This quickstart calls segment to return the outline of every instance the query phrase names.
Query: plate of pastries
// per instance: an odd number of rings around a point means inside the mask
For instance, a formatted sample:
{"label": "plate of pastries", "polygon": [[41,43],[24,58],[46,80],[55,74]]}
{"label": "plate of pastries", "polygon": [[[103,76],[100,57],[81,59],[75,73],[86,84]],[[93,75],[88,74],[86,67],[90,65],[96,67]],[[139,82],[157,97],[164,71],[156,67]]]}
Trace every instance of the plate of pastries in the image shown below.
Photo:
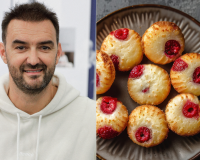
{"label": "plate of pastries", "polygon": [[124,8],[114,12],[106,16],[97,22],[96,51],[96,124],[97,146],[97,157],[101,159],[114,160],[171,160],[194,159],[200,155],[200,100],[199,102],[200,91],[200,23],[188,15],[178,10],[169,7],[157,5],[138,5]]}

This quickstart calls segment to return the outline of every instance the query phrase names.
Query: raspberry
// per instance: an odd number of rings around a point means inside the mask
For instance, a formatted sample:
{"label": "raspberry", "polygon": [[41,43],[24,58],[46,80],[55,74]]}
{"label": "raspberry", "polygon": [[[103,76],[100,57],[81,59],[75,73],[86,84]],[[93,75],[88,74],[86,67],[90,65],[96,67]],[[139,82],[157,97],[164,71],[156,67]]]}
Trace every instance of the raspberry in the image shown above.
{"label": "raspberry", "polygon": [[100,79],[98,74],[96,72],[96,87],[100,86]]}
{"label": "raspberry", "polygon": [[192,102],[188,100],[183,107],[182,111],[185,117],[189,118],[196,117],[198,118],[199,114],[199,105]]}
{"label": "raspberry", "polygon": [[198,83],[200,84],[200,67],[197,67],[194,72],[193,75],[193,82]]}
{"label": "raspberry", "polygon": [[180,59],[178,59],[173,63],[172,70],[175,71],[182,71],[186,69],[187,67],[188,69],[188,64],[186,62],[179,58]]}
{"label": "raspberry", "polygon": [[143,88],[142,92],[145,93],[149,91],[149,87],[148,87],[144,89]]}
{"label": "raspberry", "polygon": [[178,54],[180,49],[180,44],[175,40],[170,40],[166,42],[165,45],[165,52],[164,52],[167,57],[172,58]]}
{"label": "raspberry", "polygon": [[118,39],[122,39],[123,40],[127,38],[129,31],[127,28],[122,28],[124,29],[119,29],[115,31],[114,36]]}
{"label": "raspberry", "polygon": [[134,67],[131,71],[129,75],[129,78],[138,78],[142,75],[144,70],[144,66],[142,65],[138,65]]}
{"label": "raspberry", "polygon": [[106,96],[104,98],[103,96],[102,102],[100,106],[101,110],[103,111],[103,113],[107,114],[111,114],[115,111],[117,102],[117,98],[114,98]]}
{"label": "raspberry", "polygon": [[141,127],[139,128],[138,128],[135,134],[136,140],[141,143],[148,141],[150,138],[150,130],[146,127]]}
{"label": "raspberry", "polygon": [[114,31],[111,31],[110,34],[113,35],[114,35]]}
{"label": "raspberry", "polygon": [[111,55],[110,57],[114,65],[116,70],[118,70],[119,61],[119,57],[115,55]]}
{"label": "raspberry", "polygon": [[115,137],[120,134],[119,133],[119,132],[116,131],[111,127],[104,126],[104,127],[98,129],[98,133],[99,137],[103,138],[104,139],[110,139]]}

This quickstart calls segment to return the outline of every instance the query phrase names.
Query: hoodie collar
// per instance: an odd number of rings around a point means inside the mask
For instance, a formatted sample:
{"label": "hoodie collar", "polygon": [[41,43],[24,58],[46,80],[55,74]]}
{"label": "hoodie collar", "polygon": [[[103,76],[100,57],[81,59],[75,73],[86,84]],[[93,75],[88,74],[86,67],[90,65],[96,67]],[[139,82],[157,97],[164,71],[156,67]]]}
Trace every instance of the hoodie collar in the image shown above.
{"label": "hoodie collar", "polygon": [[54,85],[58,86],[57,92],[56,93],[54,97],[47,106],[40,111],[36,113],[31,115],[21,110],[14,106],[14,105],[11,101],[7,95],[8,90],[9,78],[8,74],[5,75],[0,78],[0,110],[1,110],[8,113],[16,115],[18,113],[21,115],[19,116],[23,118],[37,117],[40,115],[44,116],[43,117],[59,110],[66,106],[75,99],[79,96],[79,92],[66,82],[65,77],[58,73],[56,73],[53,77],[52,81]]}

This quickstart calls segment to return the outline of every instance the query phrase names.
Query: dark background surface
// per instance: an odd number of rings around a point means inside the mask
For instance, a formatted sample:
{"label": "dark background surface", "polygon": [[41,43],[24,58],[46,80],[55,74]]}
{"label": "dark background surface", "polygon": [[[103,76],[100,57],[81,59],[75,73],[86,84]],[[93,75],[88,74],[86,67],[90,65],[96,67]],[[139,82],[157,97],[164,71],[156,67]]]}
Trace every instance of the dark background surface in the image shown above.
{"label": "dark background surface", "polygon": [[[200,0],[96,0],[96,21],[100,20],[102,18],[108,14],[113,12],[119,9],[129,6],[141,4],[156,4],[168,6],[179,10],[184,12],[191,16],[200,22]],[[200,160],[200,156],[199,158],[194,159],[196,160]],[[97,157],[96,160],[99,160]]]}
{"label": "dark background surface", "polygon": [[96,19],[97,21],[105,16],[110,13],[121,8],[122,8],[133,5],[144,4],[156,4],[168,6],[175,8],[184,12],[195,18],[196,20],[200,21],[200,1],[198,0],[97,0],[96,3],[97,6],[96,11]]}

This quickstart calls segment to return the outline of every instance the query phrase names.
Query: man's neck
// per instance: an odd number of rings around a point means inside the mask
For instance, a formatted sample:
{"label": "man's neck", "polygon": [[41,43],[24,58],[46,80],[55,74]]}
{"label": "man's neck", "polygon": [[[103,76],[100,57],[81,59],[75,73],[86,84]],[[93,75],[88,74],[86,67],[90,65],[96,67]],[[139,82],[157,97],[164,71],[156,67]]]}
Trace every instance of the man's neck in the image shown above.
{"label": "man's neck", "polygon": [[50,82],[43,91],[42,90],[39,94],[33,95],[26,94],[17,87],[14,83],[13,81],[13,84],[11,80],[9,83],[8,96],[14,105],[19,109],[31,115],[38,112],[47,106],[49,103],[53,98],[56,93],[57,89],[57,87],[52,84],[52,79]]}

